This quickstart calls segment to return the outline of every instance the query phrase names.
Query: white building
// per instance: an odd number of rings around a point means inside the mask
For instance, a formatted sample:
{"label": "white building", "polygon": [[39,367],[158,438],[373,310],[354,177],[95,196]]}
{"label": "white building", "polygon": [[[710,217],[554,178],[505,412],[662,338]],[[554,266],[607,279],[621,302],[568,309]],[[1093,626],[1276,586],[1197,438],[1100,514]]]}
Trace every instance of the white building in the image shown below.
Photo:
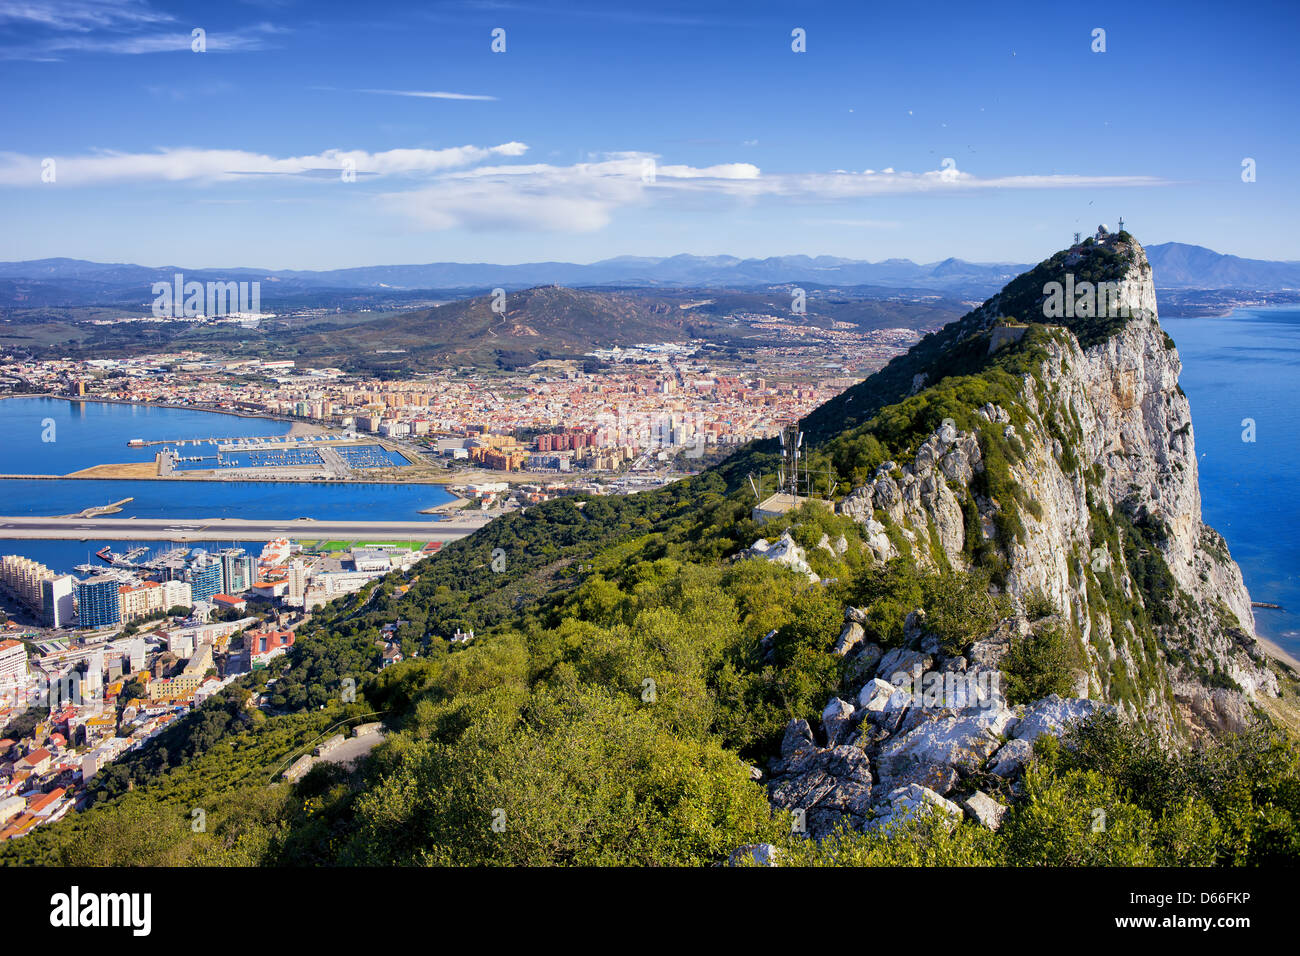
{"label": "white building", "polygon": [[74,594],[76,579],[71,575],[66,574],[45,579],[41,581],[42,597],[42,611],[46,627],[61,628],[71,626],[75,615],[75,603]]}
{"label": "white building", "polygon": [[26,647],[20,641],[10,640],[2,640],[0,644],[0,684],[12,684],[24,682],[28,676],[27,655]]}
{"label": "white building", "polygon": [[168,650],[178,658],[185,659],[193,655],[195,647],[195,631],[187,629],[169,632],[167,636]]}
{"label": "white building", "polygon": [[175,580],[164,582],[162,586],[162,610],[168,610],[177,606],[188,608],[193,606],[192,588],[190,582]]}
{"label": "white building", "polygon": [[288,573],[288,587],[286,597],[289,604],[301,605],[306,591],[308,575],[306,566],[302,561],[296,560],[291,562]]}
{"label": "white building", "polygon": [[137,637],[131,643],[127,656],[127,660],[129,667],[131,673],[136,673],[144,668],[146,653],[145,639]]}

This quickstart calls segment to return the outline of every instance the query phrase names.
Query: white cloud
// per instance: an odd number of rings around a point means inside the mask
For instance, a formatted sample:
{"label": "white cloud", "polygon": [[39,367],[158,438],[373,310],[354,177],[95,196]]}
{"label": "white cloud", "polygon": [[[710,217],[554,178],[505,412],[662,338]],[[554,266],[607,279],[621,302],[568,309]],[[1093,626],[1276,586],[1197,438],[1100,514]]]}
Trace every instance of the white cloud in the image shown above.
{"label": "white cloud", "polygon": [[[0,25],[12,34],[21,29],[23,41],[0,46],[0,59],[46,61],[57,60],[68,54],[100,54],[133,55],[175,52],[192,53],[192,28],[203,23],[181,25],[173,15],[154,9],[142,0],[0,0]],[[268,48],[271,37],[288,31],[269,23],[261,22],[217,32],[205,31],[205,52],[212,53],[255,51]],[[160,27],[170,27],[164,32],[158,32]]]}
{"label": "white cloud", "polygon": [[[135,181],[217,183],[275,176],[341,179],[342,170],[355,168],[358,183],[389,176],[409,181],[376,196],[380,208],[420,229],[533,229],[545,231],[588,232],[606,227],[620,210],[657,204],[696,208],[719,201],[815,206],[844,204],[876,197],[1005,189],[1103,188],[1162,185],[1165,181],[1148,176],[1013,175],[982,178],[954,167],[920,172],[881,170],[767,174],[751,163],[727,163],[704,167],[660,163],[654,153],[618,152],[571,165],[499,162],[524,156],[529,147],[513,140],[493,147],[465,146],[442,149],[397,149],[380,152],[333,149],[304,156],[276,157],[241,150],[165,149],[150,153],[100,152],[81,156],[55,157],[58,185],[82,186]],[[41,183],[41,158],[0,152],[0,185],[52,188]],[[835,208],[839,218],[821,220],[829,225],[889,228],[897,223],[855,216],[858,208]]]}
{"label": "white cloud", "polygon": [[362,89],[355,91],[362,93],[406,97],[451,100],[482,101],[496,101],[497,97],[489,95],[470,94],[438,91],[388,90],[382,89]]}
{"label": "white cloud", "polygon": [[[881,196],[997,189],[1038,189],[1160,185],[1164,180],[1142,176],[1025,175],[982,178],[951,168],[922,172],[878,171],[764,175],[758,167],[744,162],[699,168],[682,165],[649,164],[652,154],[618,153],[596,162],[562,166],[543,164],[478,167],[440,175],[434,184],[413,190],[386,194],[380,198],[385,208],[427,230],[511,228],[582,232],[599,229],[608,224],[619,209],[713,195],[749,203],[765,200],[807,204],[834,203]],[[829,224],[890,229],[896,221],[844,218],[825,221]]]}
{"label": "white cloud", "polygon": [[170,14],[151,9],[143,0],[30,0],[0,0],[0,23],[33,25],[58,30],[87,32],[102,29],[120,29],[175,21]]}
{"label": "white cloud", "polygon": [[[491,147],[462,146],[443,149],[400,149],[371,153],[361,150],[330,149],[317,154],[279,158],[247,151],[173,148],[151,153],[129,153],[106,151],[80,156],[54,157],[57,185],[82,186],[136,181],[199,182],[229,181],[254,176],[311,176],[326,174],[339,177],[349,161],[359,177],[442,172],[495,158],[521,156],[527,149],[526,143],[510,142]],[[42,157],[0,152],[0,185],[18,186],[41,185]]]}

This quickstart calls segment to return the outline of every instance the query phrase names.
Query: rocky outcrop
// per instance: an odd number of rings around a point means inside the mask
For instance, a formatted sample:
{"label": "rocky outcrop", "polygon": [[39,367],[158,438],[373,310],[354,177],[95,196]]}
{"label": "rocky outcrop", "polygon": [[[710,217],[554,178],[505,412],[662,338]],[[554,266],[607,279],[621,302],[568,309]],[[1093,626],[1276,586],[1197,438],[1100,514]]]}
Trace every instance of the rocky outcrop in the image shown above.
{"label": "rocky outcrop", "polygon": [[795,542],[789,531],[785,531],[775,543],[769,543],[766,539],[760,538],[749,548],[739,553],[736,559],[762,559],[784,566],[797,573],[805,575],[811,583],[818,583],[821,578],[809,566],[805,550]]}
{"label": "rocky outcrop", "polygon": [[[1103,337],[1089,336],[1087,348],[1064,326],[1038,335],[1014,404],[985,403],[966,416],[964,430],[948,419],[909,451],[910,460],[884,462],[840,503],[839,510],[862,526],[870,555],[879,562],[902,554],[922,567],[968,568],[979,551],[995,547],[1005,562],[1000,584],[1019,602],[1041,594],[1053,603],[1087,659],[1078,676],[1080,695],[1115,704],[1126,717],[1143,721],[1167,737],[1241,729],[1252,720],[1256,698],[1277,695],[1277,682],[1256,642],[1249,595],[1220,535],[1203,524],[1190,407],[1177,382],[1181,367],[1177,350],[1159,326],[1150,269],[1140,245],[1112,239],[1109,247],[1128,257],[1113,306],[1129,317]],[[999,296],[961,322],[965,337],[988,336],[1002,313]],[[996,667],[1017,635],[1009,632],[989,641],[976,665]],[[997,501],[989,494],[988,449],[998,447],[999,481],[1017,490]],[[1076,246],[1064,259],[1064,269],[1082,269],[1090,249]],[[1001,353],[1028,348],[1026,342],[1007,341]],[[923,399],[928,379],[918,376],[916,393]],[[1146,609],[1143,622],[1128,611],[1133,604]],[[1167,574],[1168,586],[1151,585]]]}
{"label": "rocky outcrop", "polygon": [[[1139,245],[1115,240],[1126,269],[1117,287],[1124,321],[1075,327],[1086,344],[1064,326],[1006,335],[989,360],[1002,364],[996,398],[961,414],[947,391],[942,408],[963,421],[946,420],[908,449],[898,448],[839,504],[839,511],[858,523],[871,561],[903,558],[935,570],[985,564],[1016,610],[956,655],[942,645],[919,610],[906,615],[902,646],[883,648],[870,641],[868,608],[849,607],[833,652],[844,659],[841,693],[829,700],[816,730],[803,720],[791,721],[768,772],[772,804],[792,812],[814,838],[844,827],[886,830],[924,813],[998,829],[1044,734],[1067,736],[1072,727],[1104,711],[1144,723],[1169,739],[1241,729],[1253,720],[1255,699],[1277,693],[1277,681],[1255,639],[1248,595],[1222,538],[1202,523],[1190,407],[1177,385],[1180,363],[1173,344],[1159,327],[1149,266]],[[1002,672],[1016,644],[1051,628],[1078,643],[1075,697],[1052,696],[1011,707],[1001,688]],[[1001,314],[1000,296],[962,321],[957,340],[987,335]],[[928,388],[944,388],[944,375],[916,375],[909,401],[923,409]],[[1078,246],[1065,257],[1066,266],[1083,268],[1090,251]],[[1005,370],[1014,368],[1018,390],[1009,395]],[[985,354],[976,340],[964,354]]]}
{"label": "rocky outcrop", "polygon": [[[1027,706],[1009,707],[1001,688],[999,671],[982,665],[968,666],[966,656],[946,655],[940,648],[927,655],[914,646],[893,650],[875,665],[875,676],[866,677],[845,697],[831,697],[822,713],[820,735],[804,720],[790,720],[783,735],[779,757],[770,763],[769,793],[773,806],[792,812],[808,834],[820,839],[840,827],[866,830],[889,826],[919,812],[940,811],[956,822],[964,815],[959,803],[982,824],[996,829],[1006,808],[984,793],[976,800],[971,781],[1015,777],[1032,757],[1032,742],[1043,733],[1063,734],[1074,724],[1106,708],[1095,701],[1050,696]],[[992,654],[984,645],[1012,629],[1003,621],[988,636],[968,649],[972,658],[985,659]],[[912,636],[913,645],[927,640],[919,624]],[[871,654],[869,644],[857,653]]]}

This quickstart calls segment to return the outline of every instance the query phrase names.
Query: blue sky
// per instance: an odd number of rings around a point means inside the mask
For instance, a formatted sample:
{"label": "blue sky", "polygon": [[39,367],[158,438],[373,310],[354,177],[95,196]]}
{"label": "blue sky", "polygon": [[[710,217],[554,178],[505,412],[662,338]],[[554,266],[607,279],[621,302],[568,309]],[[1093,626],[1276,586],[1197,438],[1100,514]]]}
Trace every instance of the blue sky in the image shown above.
{"label": "blue sky", "polygon": [[[273,0],[216,4],[134,0],[0,0],[0,261],[58,256],[193,267],[323,268],[435,261],[590,261],[616,255],[730,254],[1034,261],[1120,215],[1142,242],[1184,241],[1254,258],[1300,259],[1300,132],[1295,121],[1300,81],[1297,4],[1089,3],[773,4],[538,2],[346,3]],[[806,53],[791,50],[794,28],[806,30]],[[1256,181],[1241,181],[1246,157],[1256,161]],[[1105,53],[1092,52],[1095,28],[1105,29]],[[505,30],[505,53],[490,49],[496,28]],[[204,30],[205,52],[191,51],[195,28]],[[44,160],[53,160],[54,182],[41,181]]]}

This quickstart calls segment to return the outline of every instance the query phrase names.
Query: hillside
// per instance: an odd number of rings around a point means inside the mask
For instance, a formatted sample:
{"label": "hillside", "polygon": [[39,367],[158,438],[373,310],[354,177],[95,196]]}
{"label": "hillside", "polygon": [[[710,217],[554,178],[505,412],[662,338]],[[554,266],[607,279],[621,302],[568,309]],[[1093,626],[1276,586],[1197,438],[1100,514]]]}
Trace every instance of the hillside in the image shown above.
{"label": "hillside", "polygon": [[354,366],[359,362],[380,369],[386,361],[403,368],[455,365],[499,365],[511,367],[547,358],[578,357],[595,348],[644,342],[679,341],[690,337],[691,324],[679,309],[649,297],[544,286],[505,294],[503,312],[493,311],[494,297],[490,294],[352,326],[297,336],[292,343],[304,361]]}
{"label": "hillside", "polygon": [[[1222,539],[1201,522],[1193,433],[1174,344],[1159,326],[1150,265],[1138,241],[1124,234],[1062,250],[805,421],[811,468],[839,482],[833,510],[813,503],[759,525],[745,476],[776,467],[771,443],[750,446],[701,476],[634,497],[558,499],[500,519],[413,569],[318,611],[277,673],[258,673],[100,775],[92,786],[93,809],[0,848],[1,862],[335,865],[709,865],[717,863],[1111,865],[1249,865],[1300,860],[1300,751],[1262,709],[1293,706],[1297,676],[1260,653],[1241,576]],[[327,727],[380,715],[389,735],[361,766],[319,765],[296,784],[269,783]],[[1088,314],[1045,316],[1045,283],[1115,282],[1113,300]],[[381,671],[376,638],[393,624],[409,660]],[[206,809],[207,830],[193,834],[187,821],[192,807]],[[475,631],[470,645],[448,644],[456,628]],[[347,677],[357,681],[358,700],[341,700]]]}
{"label": "hillside", "polygon": [[1155,273],[1155,281],[1160,288],[1263,290],[1300,289],[1300,262],[1260,260],[1222,254],[1202,246],[1173,242],[1150,246],[1147,251]]}

